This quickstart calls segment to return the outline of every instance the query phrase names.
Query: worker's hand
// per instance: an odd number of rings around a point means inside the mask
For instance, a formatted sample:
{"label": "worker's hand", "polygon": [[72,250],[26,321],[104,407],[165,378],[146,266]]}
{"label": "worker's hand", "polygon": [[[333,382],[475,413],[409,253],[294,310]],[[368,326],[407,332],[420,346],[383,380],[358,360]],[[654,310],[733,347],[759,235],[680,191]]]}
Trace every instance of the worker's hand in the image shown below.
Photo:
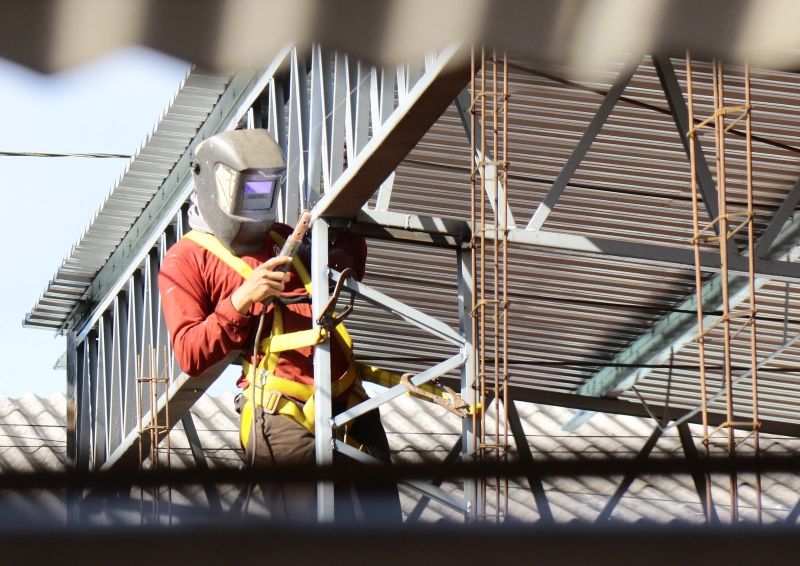
{"label": "worker's hand", "polygon": [[241,314],[247,314],[254,303],[260,302],[270,296],[277,296],[285,289],[285,283],[289,281],[289,273],[274,270],[280,266],[291,262],[291,258],[284,256],[279,256],[270,259],[254,269],[253,273],[243,282],[231,296],[233,307]]}

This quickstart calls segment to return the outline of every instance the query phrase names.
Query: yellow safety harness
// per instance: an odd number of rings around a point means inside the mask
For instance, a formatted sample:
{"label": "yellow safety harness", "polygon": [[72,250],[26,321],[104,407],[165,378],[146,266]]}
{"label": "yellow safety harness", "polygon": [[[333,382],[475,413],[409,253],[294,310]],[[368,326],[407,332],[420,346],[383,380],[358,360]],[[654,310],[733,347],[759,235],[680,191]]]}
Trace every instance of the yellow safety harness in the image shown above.
{"label": "yellow safety harness", "polygon": [[[245,359],[242,366],[249,383],[244,395],[246,401],[242,407],[240,433],[242,445],[246,445],[252,427],[253,405],[262,407],[268,414],[279,414],[290,418],[310,431],[314,432],[314,386],[279,377],[274,374],[281,352],[317,345],[329,338],[329,332],[322,327],[288,333],[284,333],[282,306],[275,301],[273,312],[273,322],[270,334],[259,343],[258,350],[264,353],[257,366]],[[347,402],[348,408],[367,398],[360,383],[363,379],[389,388],[403,381],[400,375],[383,369],[354,362],[352,339],[342,323],[336,325],[331,333],[336,339],[348,362],[348,368],[332,382],[332,398],[339,398],[349,391]],[[198,244],[217,257],[246,280],[252,273],[254,269],[243,260],[226,249],[212,234],[193,230],[183,236]],[[310,297],[312,289],[310,275],[300,259],[295,257],[291,265],[300,278]],[[423,389],[429,394],[450,399],[453,394],[444,392],[434,387],[423,385]],[[285,239],[271,230],[270,235],[278,245],[283,245]]]}

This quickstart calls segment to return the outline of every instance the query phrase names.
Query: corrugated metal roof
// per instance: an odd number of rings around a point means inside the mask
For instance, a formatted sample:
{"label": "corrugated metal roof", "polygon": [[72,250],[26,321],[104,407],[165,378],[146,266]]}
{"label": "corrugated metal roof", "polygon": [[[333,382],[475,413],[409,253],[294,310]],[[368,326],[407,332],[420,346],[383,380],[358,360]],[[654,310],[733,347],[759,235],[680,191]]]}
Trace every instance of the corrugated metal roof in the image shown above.
{"label": "corrugated metal roof", "polygon": [[[564,433],[559,426],[568,414],[568,410],[526,403],[517,403],[524,430],[535,459],[553,459],[631,457],[637,454],[652,432],[653,421],[634,417],[600,415],[577,434]],[[31,395],[19,399],[0,398],[0,428],[9,446],[0,453],[0,465],[5,471],[64,470],[65,433],[65,397],[59,394],[45,400]],[[441,461],[460,435],[460,420],[438,408],[409,397],[402,397],[383,407],[381,412],[395,462]],[[624,523],[645,520],[664,523],[676,520],[700,523],[704,521],[701,506],[690,476],[646,476],[636,479],[611,517]],[[217,397],[203,396],[191,411],[210,467],[237,467],[243,464],[243,456],[238,444],[238,416],[233,409],[233,394],[227,393]],[[582,477],[578,478],[544,478],[544,487],[555,521],[594,521],[619,485],[619,478]],[[765,474],[763,480],[765,522],[784,520],[796,501],[800,480],[788,474]],[[64,521],[66,517],[66,494],[41,492],[37,495],[16,494],[15,499],[0,505],[0,523],[6,509],[24,504],[33,517],[38,507],[46,507],[50,519]],[[525,481],[511,480],[509,487],[509,513],[513,520],[534,521],[540,518],[532,495]],[[194,518],[207,503],[203,489],[184,486],[173,491],[172,505],[180,522],[182,506],[194,507]],[[171,433],[171,463],[174,468],[193,467],[194,463],[186,437],[179,427]],[[761,441],[765,454],[793,454],[800,451],[800,439],[766,435]],[[135,508],[102,508],[107,520],[139,522],[141,513],[148,514],[150,507],[133,502]],[[674,428],[659,441],[651,457],[676,457],[683,453]],[[742,519],[754,519],[754,493],[745,482],[740,492]],[[726,515],[727,475],[714,481],[714,491],[720,516]],[[241,494],[235,486],[219,486],[218,494],[224,510],[234,507]],[[455,517],[450,510],[432,503],[422,516],[423,522]],[[409,514],[419,500],[418,493],[402,488],[401,497],[404,512]],[[253,497],[251,512],[263,513],[263,501]],[[459,485],[444,483],[447,491],[458,491]],[[160,507],[165,518],[169,510],[165,501]]]}
{"label": "corrugated metal roof", "polygon": [[62,469],[67,465],[66,452],[66,400],[63,394],[55,394],[46,399],[30,394],[16,400],[0,395],[0,471],[41,471]]}
{"label": "corrugated metal roof", "polygon": [[60,329],[83,297],[92,280],[110,257],[146,206],[151,200],[163,183],[213,109],[231,77],[215,76],[194,70],[190,72],[155,128],[130,162],[127,169],[112,189],[90,224],[69,253],[42,295],[24,321],[25,326]]}

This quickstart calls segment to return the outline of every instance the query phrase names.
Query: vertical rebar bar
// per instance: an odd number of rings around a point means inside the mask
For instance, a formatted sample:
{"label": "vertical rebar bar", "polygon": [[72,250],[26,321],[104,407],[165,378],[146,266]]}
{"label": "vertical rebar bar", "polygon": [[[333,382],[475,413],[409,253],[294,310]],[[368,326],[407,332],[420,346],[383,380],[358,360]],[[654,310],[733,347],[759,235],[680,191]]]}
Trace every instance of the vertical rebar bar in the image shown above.
{"label": "vertical rebar bar", "polygon": [[[755,250],[752,160],[751,87],[750,66],[746,61],[744,71],[746,149],[745,153],[746,169],[748,242],[749,278],[750,328],[750,346],[752,413],[754,452],[756,458],[760,457],[759,428],[760,430],[758,383],[758,348],[756,318],[757,310],[755,291]],[[756,511],[758,524],[762,523],[762,497],[761,474],[757,470],[755,478]]]}
{"label": "vertical rebar bar", "polygon": [[[703,443],[705,456],[709,456],[709,447],[708,436],[709,432],[707,402],[707,393],[704,322],[702,291],[703,286],[700,255],[701,249],[699,218],[699,201],[697,174],[696,151],[696,130],[691,130],[687,134],[689,139],[691,180],[693,231],[693,242],[695,262],[695,278],[697,303],[699,375],[700,379]],[[686,58],[688,124],[694,128],[694,97],[692,63],[690,54],[687,50]],[[706,472],[705,476],[706,492],[705,507],[704,511],[707,523],[711,521],[713,506],[710,475]]]}
{"label": "vertical rebar bar", "polygon": [[[485,422],[488,406],[486,396],[486,264],[486,211],[484,194],[486,185],[486,142],[485,138],[486,122],[486,83],[485,48],[481,47],[480,114],[480,176],[481,182],[480,205],[480,286],[480,351],[479,355],[480,365],[480,382],[481,402],[484,409],[481,414],[482,419],[481,430],[481,457],[485,456],[486,435]],[[487,487],[485,477],[482,486],[482,499],[484,506],[487,499]]]}
{"label": "vertical rebar bar", "polygon": [[[472,89],[470,150],[471,192],[470,218],[472,222],[473,278],[473,353],[475,361],[475,375],[472,381],[480,407],[473,412],[474,446],[477,457],[497,463],[508,459],[508,361],[508,202],[505,187],[508,164],[508,67],[506,55],[500,62],[496,50],[487,56],[485,49],[481,49],[479,63],[477,59],[477,49],[473,49],[471,61],[472,77],[470,83]],[[481,479],[480,488],[476,488],[479,517],[488,518],[487,507],[491,494],[495,521],[508,517],[508,480],[495,474]],[[491,251],[487,246],[487,235],[494,239]],[[488,410],[492,403],[495,409],[491,416]],[[491,211],[485,206],[488,197]],[[493,415],[494,423],[489,420]]]}
{"label": "vertical rebar bar", "polygon": [[[722,295],[723,358],[724,380],[726,395],[726,425],[728,454],[731,458],[735,457],[736,447],[732,380],[731,369],[731,338],[730,327],[731,317],[728,278],[728,257],[729,227],[727,205],[727,192],[725,140],[725,109],[724,68],[721,60],[715,60],[713,69],[717,175],[719,214],[719,226],[720,272]],[[729,475],[731,515],[731,523],[738,523],[738,487],[737,474],[733,471]]]}
{"label": "vertical rebar bar", "polygon": [[[470,132],[470,168],[471,194],[470,217],[473,229],[470,242],[471,252],[472,301],[470,315],[470,322],[472,329],[472,351],[473,368],[480,372],[478,357],[478,340],[479,332],[476,313],[477,305],[476,280],[477,266],[477,256],[475,232],[477,228],[477,217],[476,200],[478,193],[476,184],[478,175],[476,157],[476,78],[475,49],[474,46],[471,50],[471,68],[470,91],[471,95],[470,116],[471,125]],[[483,409],[476,407],[472,414],[473,432],[473,456],[479,455],[479,445],[480,432],[479,425],[480,421],[479,412]],[[474,391],[473,399],[479,404],[481,402],[477,376],[472,376],[471,386]],[[476,481],[472,500],[477,502],[478,490]]]}
{"label": "vertical rebar bar", "polygon": [[[502,263],[503,267],[502,278],[503,285],[502,298],[502,312],[503,316],[502,337],[502,372],[503,384],[502,388],[504,425],[503,431],[504,460],[508,461],[508,438],[509,434],[508,413],[509,394],[508,389],[509,374],[508,369],[508,324],[509,310],[508,287],[508,212],[509,208],[508,195],[509,188],[508,183],[508,104],[509,100],[508,79],[508,56],[504,52],[503,57],[502,121],[502,150],[499,170],[502,176],[503,199],[501,204],[502,224]],[[504,486],[504,513],[508,516],[508,479],[506,478]]]}

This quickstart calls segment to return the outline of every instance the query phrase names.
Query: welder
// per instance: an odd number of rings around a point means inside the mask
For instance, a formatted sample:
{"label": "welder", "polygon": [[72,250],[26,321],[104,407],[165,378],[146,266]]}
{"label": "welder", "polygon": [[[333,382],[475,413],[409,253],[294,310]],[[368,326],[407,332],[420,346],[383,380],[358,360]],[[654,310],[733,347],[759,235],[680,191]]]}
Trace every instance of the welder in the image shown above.
{"label": "welder", "polygon": [[[162,264],[158,281],[164,315],[177,361],[184,372],[196,377],[234,351],[243,351],[242,373],[236,384],[243,390],[237,398],[237,409],[241,414],[240,438],[247,462],[256,466],[313,464],[315,460],[313,409],[313,350],[323,339],[331,340],[331,368],[335,413],[366,397],[354,366],[351,338],[341,323],[329,332],[313,332],[307,245],[292,259],[279,255],[284,240],[292,234],[292,228],[276,221],[280,192],[287,165],[280,147],[265,129],[248,129],[223,132],[198,144],[191,166],[195,190],[187,217],[192,230],[168,250]],[[377,409],[357,419],[347,433],[347,442],[388,463],[389,447]],[[272,517],[309,518],[314,508],[314,486],[284,488],[265,492]],[[364,278],[367,246],[363,238],[344,231],[331,239],[330,266],[340,270],[350,268],[357,279]],[[399,517],[399,499],[395,490],[379,502],[365,498],[357,504],[367,516],[371,505],[383,507],[374,513]],[[263,313],[263,340],[253,343]]]}

